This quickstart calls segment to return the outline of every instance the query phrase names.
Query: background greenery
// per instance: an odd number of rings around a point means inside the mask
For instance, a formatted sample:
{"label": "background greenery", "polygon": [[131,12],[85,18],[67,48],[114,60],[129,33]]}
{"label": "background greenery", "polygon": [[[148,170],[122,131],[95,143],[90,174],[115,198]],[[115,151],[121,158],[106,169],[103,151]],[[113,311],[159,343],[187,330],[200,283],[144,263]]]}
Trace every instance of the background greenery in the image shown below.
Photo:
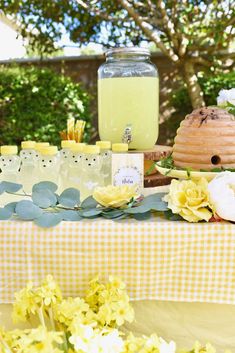
{"label": "background greenery", "polygon": [[48,69],[31,67],[27,68],[20,68],[15,66],[11,68],[0,68],[0,144],[19,144],[23,140],[27,140],[48,141],[53,144],[60,144],[60,138],[59,132],[66,128],[66,124],[67,118],[73,117],[77,119],[81,119],[87,121],[84,139],[89,141],[92,128],[91,123],[92,118],[89,109],[89,97],[80,84],[75,83],[69,78]]}
{"label": "background greenery", "polygon": [[[182,80],[181,87],[172,94],[171,104],[175,108],[175,112],[171,116],[170,118],[161,124],[160,129],[160,134],[159,138],[158,143],[163,143],[172,144],[178,128],[182,119],[193,110],[191,102],[189,96],[187,88]],[[204,96],[206,106],[213,105],[217,105],[217,101],[216,99],[220,90],[223,89],[230,89],[235,87],[235,71],[232,71],[228,73],[223,72],[211,75],[207,73],[201,73],[199,80]]]}
{"label": "background greenery", "polygon": [[205,104],[199,79],[199,72],[207,70],[213,73],[217,70],[233,69],[235,64],[235,52],[233,51],[235,39],[235,0],[193,0],[178,1],[174,0],[96,0],[91,1],[77,0],[57,0],[49,1],[27,0],[22,1],[16,0],[0,0],[0,7],[3,16],[7,18],[28,43],[32,50],[44,55],[54,53],[55,49],[64,49],[61,41],[66,33],[72,43],[76,46],[91,43],[98,43],[108,47],[124,45],[139,45],[145,42],[153,45],[169,59],[175,69],[179,69],[184,80],[193,107],[197,108]]}

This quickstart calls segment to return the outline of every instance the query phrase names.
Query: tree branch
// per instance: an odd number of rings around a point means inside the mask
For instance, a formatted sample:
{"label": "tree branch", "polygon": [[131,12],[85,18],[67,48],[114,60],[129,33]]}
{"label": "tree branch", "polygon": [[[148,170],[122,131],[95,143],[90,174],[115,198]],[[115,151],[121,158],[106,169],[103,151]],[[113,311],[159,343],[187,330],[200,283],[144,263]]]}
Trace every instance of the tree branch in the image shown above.
{"label": "tree branch", "polygon": [[164,2],[161,0],[157,0],[157,6],[159,7],[162,17],[162,22],[175,48],[176,49],[178,49],[178,41],[173,22],[171,21],[167,13]]}
{"label": "tree branch", "polygon": [[162,52],[174,62],[177,63],[179,62],[179,58],[174,52],[172,49],[168,49],[161,40],[161,39],[157,31],[153,31],[153,30],[152,26],[144,21],[143,22],[137,12],[135,12],[135,11],[131,5],[128,0],[118,0],[118,1],[122,6],[129,14],[133,19],[137,25],[141,28],[143,32],[149,39],[153,41]]}
{"label": "tree branch", "polygon": [[100,11],[97,7],[89,5],[82,0],[76,0],[76,1],[78,4],[79,5],[87,11],[96,15],[100,18],[107,21],[113,22],[117,22],[119,20],[113,16],[111,16],[107,15],[107,13]]}

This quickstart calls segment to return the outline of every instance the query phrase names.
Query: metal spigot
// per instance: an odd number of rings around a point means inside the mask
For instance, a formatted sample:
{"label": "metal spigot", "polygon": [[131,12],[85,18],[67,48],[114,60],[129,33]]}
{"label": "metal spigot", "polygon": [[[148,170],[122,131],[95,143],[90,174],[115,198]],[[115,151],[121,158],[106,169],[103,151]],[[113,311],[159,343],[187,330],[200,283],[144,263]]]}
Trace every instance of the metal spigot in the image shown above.
{"label": "metal spigot", "polygon": [[123,144],[124,143],[130,144],[132,141],[132,129],[131,125],[126,125],[123,135],[122,140]]}

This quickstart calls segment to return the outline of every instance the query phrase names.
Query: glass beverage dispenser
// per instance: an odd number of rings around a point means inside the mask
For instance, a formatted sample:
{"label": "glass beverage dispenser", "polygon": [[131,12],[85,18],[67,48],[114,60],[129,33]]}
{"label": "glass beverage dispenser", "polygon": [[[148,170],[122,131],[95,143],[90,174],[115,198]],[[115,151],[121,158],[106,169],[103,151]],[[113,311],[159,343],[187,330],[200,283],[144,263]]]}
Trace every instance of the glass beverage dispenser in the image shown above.
{"label": "glass beverage dispenser", "polygon": [[150,53],[148,49],[132,47],[133,48],[119,48],[111,49],[106,52],[106,62],[98,69],[98,102],[99,132],[101,140],[108,140],[113,143],[120,142],[128,143],[130,149],[144,150],[153,148],[158,138],[159,93],[159,82],[157,68],[150,62]]}

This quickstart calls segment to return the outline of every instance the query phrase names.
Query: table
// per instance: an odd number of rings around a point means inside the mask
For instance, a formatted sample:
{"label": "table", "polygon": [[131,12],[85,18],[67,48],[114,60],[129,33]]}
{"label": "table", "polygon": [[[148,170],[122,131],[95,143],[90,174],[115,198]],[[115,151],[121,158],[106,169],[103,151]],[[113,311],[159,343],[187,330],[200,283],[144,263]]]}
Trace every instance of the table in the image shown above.
{"label": "table", "polygon": [[[54,228],[48,229],[39,228],[31,222],[9,221],[0,221],[0,303],[12,303],[14,291],[23,287],[28,280],[39,281],[49,273],[53,274],[61,286],[65,295],[83,295],[88,279],[100,272],[105,278],[110,274],[120,275],[126,282],[129,294],[136,308],[138,319],[135,324],[135,331],[143,331],[143,322],[147,331],[156,328],[160,331],[162,326],[171,327],[162,317],[166,317],[181,328],[181,340],[194,335],[201,329],[209,340],[210,333],[219,339],[218,348],[225,344],[235,349],[234,335],[230,333],[232,318],[235,312],[235,227],[232,223],[193,224],[182,222],[171,222],[154,215],[150,220],[139,222],[131,219],[116,222],[102,219],[77,222],[64,222]],[[174,333],[166,329],[164,337],[174,337]],[[143,314],[143,307],[149,312],[149,316]],[[216,324],[216,314],[219,320]],[[7,315],[5,306],[5,320]]]}

